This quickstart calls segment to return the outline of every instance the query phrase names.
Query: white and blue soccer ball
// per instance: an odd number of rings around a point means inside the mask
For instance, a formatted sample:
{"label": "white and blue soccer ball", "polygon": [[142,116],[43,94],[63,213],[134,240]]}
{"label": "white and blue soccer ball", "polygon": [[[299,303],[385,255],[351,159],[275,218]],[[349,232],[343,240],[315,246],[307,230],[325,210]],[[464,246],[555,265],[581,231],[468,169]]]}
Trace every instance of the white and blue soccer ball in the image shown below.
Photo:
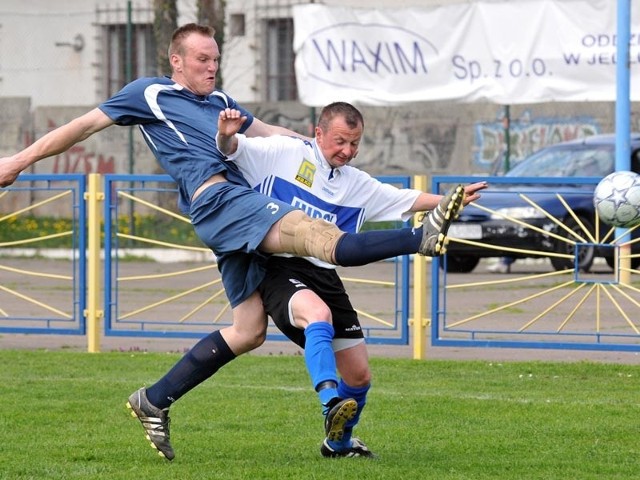
{"label": "white and blue soccer ball", "polygon": [[598,213],[600,220],[611,226],[627,228],[632,227],[640,223],[640,175],[630,171],[617,171],[606,176],[599,182],[594,192],[594,205]]}

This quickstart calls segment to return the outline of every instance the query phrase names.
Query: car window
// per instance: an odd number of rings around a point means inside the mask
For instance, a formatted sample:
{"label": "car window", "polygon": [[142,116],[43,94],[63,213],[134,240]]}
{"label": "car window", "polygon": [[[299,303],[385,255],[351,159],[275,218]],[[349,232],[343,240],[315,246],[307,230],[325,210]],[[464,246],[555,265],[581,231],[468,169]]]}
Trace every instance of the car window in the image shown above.
{"label": "car window", "polygon": [[574,158],[567,167],[565,176],[595,176],[602,177],[613,171],[615,159],[612,151],[605,149],[599,149],[597,150],[586,150]]}
{"label": "car window", "polygon": [[615,162],[615,151],[611,146],[595,146],[573,145],[569,147],[542,149],[520,163],[506,174],[506,176],[521,177],[525,176],[540,177],[586,176],[604,176],[613,171]]}

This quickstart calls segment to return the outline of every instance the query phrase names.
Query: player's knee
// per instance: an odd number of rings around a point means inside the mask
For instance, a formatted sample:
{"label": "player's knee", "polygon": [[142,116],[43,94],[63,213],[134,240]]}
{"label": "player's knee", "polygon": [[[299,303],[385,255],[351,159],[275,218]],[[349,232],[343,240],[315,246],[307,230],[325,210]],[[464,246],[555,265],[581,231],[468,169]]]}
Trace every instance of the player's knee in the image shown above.
{"label": "player's knee", "polygon": [[258,332],[254,334],[251,338],[251,349],[254,349],[259,347],[263,345],[266,340],[266,329],[262,332]]}
{"label": "player's knee", "polygon": [[336,359],[339,372],[344,381],[349,385],[355,387],[365,387],[371,383],[372,375],[366,355],[362,355],[357,352],[354,352],[352,348],[351,351],[340,350],[336,352]]}
{"label": "player's knee", "polygon": [[336,225],[324,220],[316,218],[311,218],[301,211],[295,210],[284,216],[279,223],[280,240],[283,249],[283,253],[290,253],[301,256],[312,256],[330,263],[335,263],[334,253],[336,245],[339,239],[344,233]]}
{"label": "player's knee", "polygon": [[253,329],[245,335],[252,348],[256,348],[260,346],[264,343],[266,339],[267,329],[267,323],[262,323],[255,329]]}
{"label": "player's knee", "polygon": [[332,314],[330,309],[327,305],[316,293],[309,289],[301,289],[294,294],[291,301],[291,310],[296,326],[300,328],[305,328],[312,323],[323,322],[332,324]]}
{"label": "player's knee", "polygon": [[266,328],[262,331],[243,331],[240,337],[240,341],[243,351],[246,352],[252,350],[261,346],[265,342],[266,338]]}
{"label": "player's knee", "polygon": [[349,382],[346,382],[351,386],[360,388],[369,385],[371,382],[371,372],[367,365],[367,368],[361,368],[351,372],[351,378]]}
{"label": "player's knee", "polygon": [[332,324],[332,316],[331,311],[327,305],[323,302],[316,302],[316,303],[307,307],[306,316],[308,324],[314,323],[321,322]]}
{"label": "player's knee", "polygon": [[259,347],[266,341],[267,326],[266,321],[262,322],[248,322],[244,323],[240,322],[235,322],[231,328],[233,329],[234,347],[234,351],[237,353],[244,353]]}

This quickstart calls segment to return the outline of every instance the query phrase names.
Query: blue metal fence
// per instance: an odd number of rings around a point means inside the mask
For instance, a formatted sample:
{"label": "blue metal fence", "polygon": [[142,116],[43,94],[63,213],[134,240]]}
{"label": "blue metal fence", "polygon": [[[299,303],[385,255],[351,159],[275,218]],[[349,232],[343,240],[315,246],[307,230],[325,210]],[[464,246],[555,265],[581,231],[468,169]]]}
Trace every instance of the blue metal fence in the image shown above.
{"label": "blue metal fence", "polygon": [[[564,271],[555,271],[548,265],[505,276],[486,276],[481,270],[468,274],[445,272],[449,254],[433,261],[431,279],[431,344],[449,346],[640,351],[640,327],[636,323],[640,306],[639,270],[623,267],[620,259],[614,271],[607,267],[597,272],[582,272],[575,266]],[[179,245],[137,236],[135,221],[140,215],[166,216],[165,230],[186,220],[175,211],[176,189],[169,177],[161,175],[142,176],[112,175],[105,177],[104,236],[104,331],[105,335],[195,338],[230,322],[230,314],[212,252],[200,244]],[[0,243],[0,333],[86,334],[86,187],[84,175],[22,175],[12,187],[0,191],[0,228],[9,224],[14,218],[27,215],[47,216],[49,211],[72,219],[71,230],[56,233],[53,238],[67,238],[68,248],[54,250],[67,252],[64,260],[55,260],[45,247],[50,239],[35,228],[32,236]],[[340,271],[361,318],[368,343],[408,344],[410,260],[405,257],[371,266]],[[552,188],[562,196],[567,179],[518,179],[517,189],[535,198],[536,190]],[[621,255],[619,242],[602,234],[596,240],[575,241],[575,251],[596,245]],[[472,183],[476,177],[433,177],[433,191],[455,182]],[[495,192],[508,186],[512,179],[497,177],[489,179]],[[406,187],[411,181],[405,177],[378,177],[383,181]],[[597,178],[573,178],[570,182],[595,186]],[[267,338],[275,340],[285,339],[272,327]],[[153,261],[142,261],[140,256],[154,256]],[[464,241],[453,237],[448,251],[456,242]],[[541,251],[537,253],[542,258],[549,252]],[[482,198],[490,199],[490,190]]]}
{"label": "blue metal fence", "polygon": [[[0,333],[84,335],[87,331],[84,314],[86,306],[86,204],[84,196],[86,189],[86,177],[82,175],[45,175],[25,174],[20,176],[12,186],[0,191],[3,206],[12,205],[12,211],[3,208],[4,214],[0,214],[0,228],[9,228],[10,223],[25,217],[39,217],[55,224],[55,219],[61,215],[72,220],[69,230],[61,230],[47,236],[39,229],[37,221],[32,219],[33,229],[21,230],[22,238],[0,243],[0,272],[2,280],[0,284]],[[47,254],[47,241],[64,239],[65,248],[54,249],[65,253],[65,261],[51,259]]]}
{"label": "blue metal fence", "polygon": [[[544,219],[544,211],[535,200],[551,194],[563,199],[567,206],[566,215],[555,214],[558,220],[566,219],[583,239],[571,243],[575,257],[568,268],[557,271],[544,261],[507,275],[485,275],[481,272],[467,273],[447,273],[448,256],[465,254],[500,256],[501,240],[494,237],[489,240],[482,238],[489,228],[476,228],[473,240],[451,237],[448,254],[432,263],[432,318],[431,333],[433,345],[463,347],[494,347],[583,350],[640,351],[640,328],[636,320],[640,311],[640,290],[637,285],[640,271],[622,265],[621,245],[625,242],[611,236],[611,227],[600,226],[596,216],[589,218],[582,201],[580,216],[595,226],[590,238],[586,228],[578,228],[570,212],[578,197],[590,199],[591,191],[579,194],[570,185],[595,186],[600,178],[517,178],[497,177],[489,179],[492,185],[477,205],[491,204],[493,220],[485,220],[485,226],[499,218],[512,204],[502,203],[503,210],[497,207],[500,202],[491,202],[492,196],[511,190],[532,200],[531,206],[537,210],[533,215]],[[618,256],[613,269],[606,265],[581,272],[578,263],[580,250],[594,247]],[[511,253],[515,256],[542,258],[556,254],[555,250],[527,244],[523,226],[520,252],[516,247]],[[466,183],[477,181],[476,177],[443,176],[433,178],[434,192],[453,183]],[[465,208],[467,227],[480,217],[478,208],[471,206]],[[554,230],[550,219],[545,231],[550,237]],[[475,250],[455,249],[457,241]],[[466,231],[453,224],[452,231]],[[633,260],[639,256],[627,253],[626,257]]]}
{"label": "blue metal fence", "polygon": [[[130,231],[123,234],[121,217],[136,218],[137,212],[145,211],[167,220],[166,229],[187,220],[174,210],[178,192],[171,178],[164,175],[105,175],[104,231],[105,261],[104,282],[105,334],[111,336],[131,336],[181,338],[198,338],[214,329],[231,324],[231,313],[223,291],[214,255],[202,244],[178,245],[171,243],[158,243],[152,238],[143,238]],[[355,306],[359,311],[363,330],[369,343],[408,344],[409,288],[410,259],[406,256],[372,266],[344,269],[342,276]],[[381,181],[405,188],[410,186],[411,179],[407,177],[388,176],[378,177]],[[177,261],[162,263],[132,263],[131,258],[159,254],[161,262],[173,258]],[[270,340],[287,340],[271,325],[266,336]],[[371,277],[382,272],[384,278]],[[170,201],[164,202],[158,199],[163,196]],[[158,206],[162,203],[168,203],[164,208]]]}

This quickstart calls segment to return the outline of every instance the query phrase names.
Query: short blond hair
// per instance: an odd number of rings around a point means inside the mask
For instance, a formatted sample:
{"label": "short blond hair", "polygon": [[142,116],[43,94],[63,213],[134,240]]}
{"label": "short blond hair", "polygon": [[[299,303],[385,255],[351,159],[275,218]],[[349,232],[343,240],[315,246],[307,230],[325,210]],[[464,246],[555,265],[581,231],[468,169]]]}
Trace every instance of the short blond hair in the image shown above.
{"label": "short blond hair", "polygon": [[169,57],[174,54],[184,56],[183,41],[189,36],[194,33],[213,38],[215,34],[215,29],[208,25],[202,25],[194,23],[189,23],[177,28],[173,33],[168,52]]}

